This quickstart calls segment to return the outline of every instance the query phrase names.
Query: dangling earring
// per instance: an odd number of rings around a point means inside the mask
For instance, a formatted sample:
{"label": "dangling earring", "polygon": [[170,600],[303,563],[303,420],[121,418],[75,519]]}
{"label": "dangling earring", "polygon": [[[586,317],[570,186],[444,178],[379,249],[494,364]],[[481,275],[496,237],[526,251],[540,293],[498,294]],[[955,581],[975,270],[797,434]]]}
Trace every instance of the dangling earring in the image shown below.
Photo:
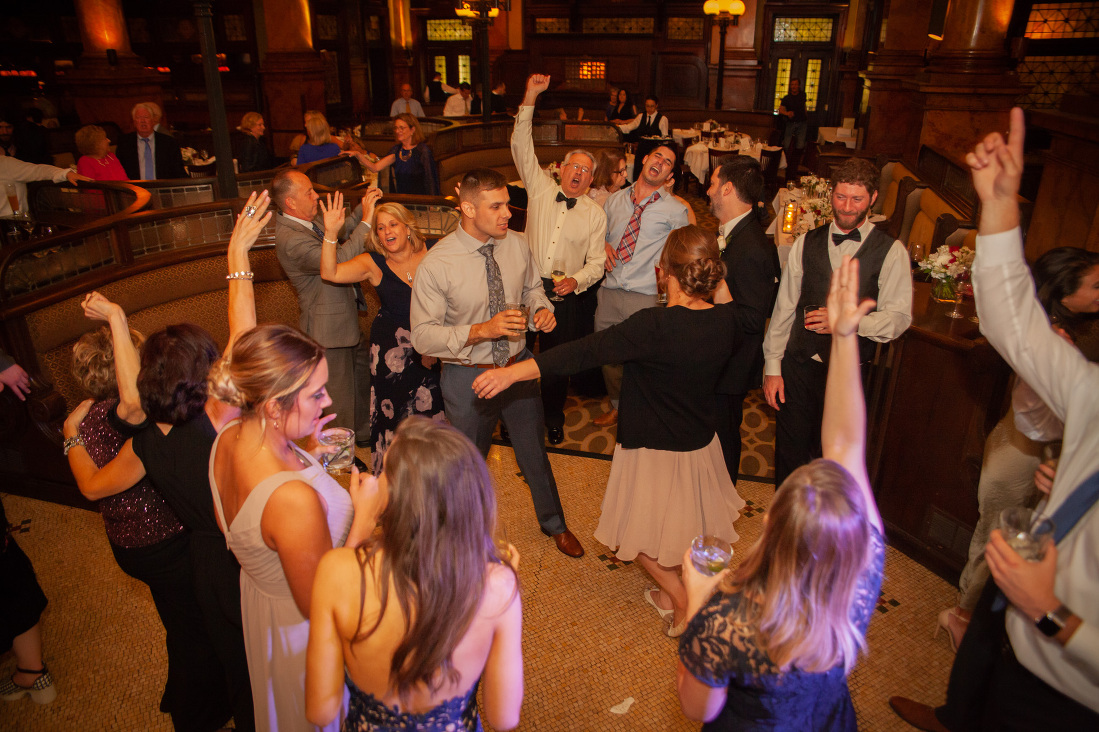
{"label": "dangling earring", "polygon": [[411,241],[411,233],[407,234],[407,238],[410,243]]}
{"label": "dangling earring", "polygon": [[280,430],[280,424],[278,420],[276,419],[274,425],[275,423],[275,426],[276,430]]}

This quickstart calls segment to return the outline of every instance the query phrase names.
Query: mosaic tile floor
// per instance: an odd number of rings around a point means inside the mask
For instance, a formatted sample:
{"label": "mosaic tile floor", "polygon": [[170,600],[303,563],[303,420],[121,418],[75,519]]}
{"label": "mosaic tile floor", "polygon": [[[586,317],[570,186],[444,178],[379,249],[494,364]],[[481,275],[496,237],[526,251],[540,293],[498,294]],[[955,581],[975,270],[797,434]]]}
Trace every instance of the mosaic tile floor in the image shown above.
{"label": "mosaic tile floor", "polygon": [[[588,551],[581,560],[566,558],[538,530],[529,496],[509,448],[495,446],[488,461],[498,484],[500,514],[511,541],[518,547],[524,607],[525,695],[520,730],[694,730],[699,726],[682,718],[675,691],[676,642],[662,635],[660,621],[640,596],[651,583],[639,565],[618,561],[610,550],[592,539],[611,462],[604,457],[557,453],[550,455],[569,525]],[[145,587],[123,574],[113,561],[98,515],[25,497],[3,496],[10,520],[22,525],[18,540],[32,560],[51,603],[43,617],[47,661],[60,691],[55,703],[40,708],[28,698],[0,705],[0,730],[41,731],[66,730],[169,730],[170,722],[156,710],[166,670],[163,633]],[[930,639],[936,613],[955,599],[951,586],[900,553],[889,548],[881,600],[869,631],[870,653],[853,672],[851,685],[862,730],[908,729],[890,711],[885,700],[895,693],[934,703],[942,703],[952,658],[946,638]],[[737,485],[748,504],[736,527],[742,538],[735,549],[747,546],[757,537],[774,488],[767,483],[741,479]],[[9,655],[0,660],[0,674],[11,674],[15,660]],[[635,701],[624,714],[610,711],[629,698]]]}

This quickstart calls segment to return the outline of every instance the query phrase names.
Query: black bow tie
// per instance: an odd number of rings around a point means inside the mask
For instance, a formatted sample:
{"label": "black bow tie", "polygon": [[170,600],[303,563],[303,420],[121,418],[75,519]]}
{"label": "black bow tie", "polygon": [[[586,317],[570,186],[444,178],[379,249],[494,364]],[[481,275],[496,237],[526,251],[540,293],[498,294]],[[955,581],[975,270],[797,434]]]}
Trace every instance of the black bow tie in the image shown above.
{"label": "black bow tie", "polygon": [[559,191],[556,198],[556,202],[566,202],[566,206],[569,211],[575,206],[577,202],[577,198],[571,198],[566,196],[563,192]]}
{"label": "black bow tie", "polygon": [[857,242],[861,242],[861,234],[858,229],[854,229],[846,234],[840,233],[832,233],[832,240],[834,245],[838,246],[844,241],[849,239]]}

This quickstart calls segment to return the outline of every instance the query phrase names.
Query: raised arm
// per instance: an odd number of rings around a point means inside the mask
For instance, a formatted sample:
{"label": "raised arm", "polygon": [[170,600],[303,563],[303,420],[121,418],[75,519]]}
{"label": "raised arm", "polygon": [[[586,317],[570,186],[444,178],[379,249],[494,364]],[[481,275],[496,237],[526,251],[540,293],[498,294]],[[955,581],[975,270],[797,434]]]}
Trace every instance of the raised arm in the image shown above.
{"label": "raised arm", "polygon": [[391,154],[376,160],[372,160],[366,153],[356,150],[341,153],[347,155],[351,155],[355,157],[359,160],[360,164],[375,173],[379,173],[392,165],[395,159],[395,155]]}
{"label": "raised arm", "polygon": [[229,318],[230,336],[226,350],[227,354],[239,336],[255,327],[256,323],[254,288],[248,253],[262,230],[271,219],[272,214],[267,211],[270,201],[268,193],[265,189],[260,194],[252,193],[238,217],[228,247]]}
{"label": "raised arm", "polygon": [[515,165],[524,185],[532,196],[544,189],[554,187],[552,180],[541,168],[536,155],[532,129],[534,109],[538,96],[548,88],[551,76],[534,74],[528,78],[525,94],[517,114],[511,141],[511,152]]}
{"label": "raised arm", "polygon": [[115,411],[119,418],[131,424],[139,424],[145,420],[145,414],[142,408],[137,386],[137,379],[140,368],[140,356],[132,341],[125,312],[119,305],[108,300],[100,293],[93,291],[84,298],[82,305],[86,318],[107,322],[111,330],[116,380],[119,396],[119,403]]}
{"label": "raised arm", "polygon": [[837,462],[849,471],[861,488],[867,507],[868,517],[880,533],[884,530],[869,483],[866,466],[866,412],[861,379],[857,338],[859,321],[877,305],[871,298],[859,302],[858,262],[846,255],[839,269],[833,272],[827,304],[829,324],[833,336],[827,377],[821,435],[823,457]]}
{"label": "raised arm", "polygon": [[[359,254],[346,261],[339,261],[338,242],[326,235],[322,241],[320,264],[320,275],[324,280],[339,283],[353,283],[365,280],[375,287],[381,283],[382,272],[368,253]],[[383,193],[379,189],[373,188],[368,190],[363,199],[364,219],[372,215],[376,203]],[[326,215],[329,209],[321,201],[321,206]]]}

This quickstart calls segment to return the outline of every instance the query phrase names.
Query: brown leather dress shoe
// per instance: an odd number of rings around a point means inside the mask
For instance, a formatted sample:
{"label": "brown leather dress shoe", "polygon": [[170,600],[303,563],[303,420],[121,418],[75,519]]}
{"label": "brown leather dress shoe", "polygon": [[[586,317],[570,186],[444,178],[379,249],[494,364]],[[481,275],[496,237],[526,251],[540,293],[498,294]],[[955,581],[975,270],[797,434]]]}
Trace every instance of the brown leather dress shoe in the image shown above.
{"label": "brown leather dress shoe", "polygon": [[612,410],[594,419],[593,418],[593,423],[598,426],[603,427],[616,425],[618,420],[618,409],[612,409]]}
{"label": "brown leather dress shoe", "polygon": [[570,557],[578,558],[584,556],[584,550],[580,543],[572,533],[567,529],[563,532],[552,536],[559,551]]}
{"label": "brown leather dress shoe", "polygon": [[951,732],[938,719],[934,712],[934,708],[904,697],[894,696],[889,699],[889,704],[898,716],[913,727],[928,732]]}

